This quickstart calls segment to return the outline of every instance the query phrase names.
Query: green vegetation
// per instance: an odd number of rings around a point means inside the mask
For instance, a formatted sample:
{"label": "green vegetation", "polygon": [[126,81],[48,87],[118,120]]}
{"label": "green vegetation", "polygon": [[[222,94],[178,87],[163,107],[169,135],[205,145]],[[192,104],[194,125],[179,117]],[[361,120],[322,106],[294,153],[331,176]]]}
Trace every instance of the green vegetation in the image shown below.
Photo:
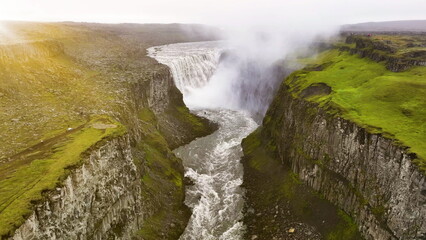
{"label": "green vegetation", "polygon": [[[261,142],[258,136],[260,133],[260,128],[258,128],[251,134],[245,138],[243,143],[245,156],[246,155],[250,155],[251,154],[261,146]],[[258,171],[262,171],[262,170],[265,166],[266,162],[263,158],[259,157],[257,158],[250,158],[250,161],[248,161],[249,166],[254,169]]]}
{"label": "green vegetation", "polygon": [[[268,237],[269,232],[264,229],[275,229],[274,231],[285,232],[292,226],[292,222],[304,222],[315,227],[327,239],[336,239],[355,240],[362,239],[353,220],[346,214],[309,188],[299,179],[299,176],[276,158],[275,145],[270,138],[262,136],[262,128],[259,128],[244,139],[242,144],[244,153],[243,163],[245,171],[244,176],[244,186],[247,190],[246,197],[247,204],[257,213],[264,211],[273,213],[277,211],[276,206],[284,207],[288,205],[289,213],[278,215],[284,219],[276,219],[272,222],[271,214],[264,214],[252,216],[246,215],[244,220],[247,226],[251,226],[247,229],[254,232],[248,234],[260,234],[264,237]],[[324,162],[328,158],[325,155]]]}
{"label": "green vegetation", "polygon": [[167,177],[167,183],[162,183],[153,181],[149,184],[151,177],[146,175],[143,178],[145,183],[148,183],[152,190],[157,190],[161,189],[162,184],[175,183],[172,187],[176,187],[181,191],[183,187],[182,180],[183,175],[182,170],[183,169],[176,167],[180,165],[180,161],[171,151],[168,146],[168,143],[160,132],[155,126],[157,121],[153,112],[147,108],[146,108],[141,111],[140,116],[142,120],[150,124],[144,126],[144,135],[142,140],[139,144],[138,148],[142,150],[145,154],[146,165],[152,170],[161,171],[156,173],[160,176]]}
{"label": "green vegetation", "polygon": [[[370,53],[374,53],[375,55],[379,55],[385,58],[399,59],[400,62],[403,62],[412,60],[423,61],[426,56],[425,38],[421,35],[374,35],[371,37],[367,37],[360,35],[355,35],[347,37],[346,43],[338,42],[333,45],[339,48],[349,50],[366,50]],[[374,58],[372,54],[369,56]]]}
{"label": "green vegetation", "polygon": [[159,234],[158,229],[160,229],[164,227],[164,221],[167,220],[165,215],[165,211],[161,211],[159,212],[158,212],[152,216],[147,218],[143,226],[143,228],[138,231],[137,236],[141,237],[142,239],[151,240],[161,239],[161,235]]}
{"label": "green vegetation", "polygon": [[288,173],[285,178],[282,182],[282,185],[280,190],[283,195],[287,198],[289,199],[293,199],[297,196],[294,195],[296,191],[296,188],[303,183],[299,180],[299,176],[293,172]]}
{"label": "green vegetation", "polygon": [[137,149],[144,153],[146,169],[142,178],[142,184],[144,185],[143,198],[154,204],[154,213],[146,219],[142,227],[137,234],[141,238],[149,240],[162,239],[177,239],[183,231],[186,223],[190,215],[189,211],[183,204],[184,195],[183,176],[183,170],[180,161],[171,151],[166,140],[156,127],[157,123],[156,117],[150,109],[146,108],[140,111],[139,116],[141,120],[145,123],[143,129],[143,139],[138,144]]}
{"label": "green vegetation", "polygon": [[[81,163],[83,154],[92,147],[101,141],[108,138],[120,136],[126,133],[125,127],[110,118],[106,116],[96,116],[82,128],[82,129],[70,134],[60,141],[57,141],[52,147],[51,154],[43,158],[35,159],[28,163],[18,166],[7,174],[1,176],[0,183],[0,236],[9,234],[17,227],[24,222],[26,217],[32,212],[33,203],[37,202],[42,200],[44,191],[51,190],[60,185],[62,180],[69,174],[69,169]],[[0,166],[0,172],[9,165],[5,164]]]}
{"label": "green vegetation", "polygon": [[139,111],[139,116],[138,114],[139,119],[145,123],[145,124],[149,124],[151,125],[155,123],[157,121],[154,113],[148,108],[144,108]]}
{"label": "green vegetation", "polygon": [[357,226],[353,219],[343,211],[339,210],[338,213],[340,217],[343,221],[342,222],[338,224],[334,231],[330,233],[326,236],[326,240],[334,240],[349,239],[353,238],[356,234],[358,230],[357,231]]}
{"label": "green vegetation", "polygon": [[[408,57],[415,59],[417,58],[409,53],[418,53],[426,50],[424,43],[425,40],[424,36],[418,35],[407,36],[401,35],[374,35],[372,38],[373,41],[377,42],[386,46],[394,52],[390,56],[401,57]],[[422,60],[420,57],[416,59]]]}
{"label": "green vegetation", "polygon": [[70,127],[74,128],[83,124],[92,113],[100,110],[107,111],[111,108],[114,95],[111,91],[111,87],[97,73],[79,65],[70,57],[66,55],[58,44],[51,41],[46,41],[39,43],[27,43],[17,44],[14,48],[8,45],[0,47],[0,59],[5,57],[0,62],[0,123],[0,143],[0,160],[14,155],[44,140],[54,137],[64,130]]}
{"label": "green vegetation", "polygon": [[[184,105],[183,101],[179,100],[173,100],[172,104],[168,107],[164,113],[157,114],[160,133],[164,136],[167,136],[166,139],[170,149],[174,149],[178,147],[186,144],[193,140],[194,138],[207,135],[213,132],[217,128],[216,124],[210,122],[206,119],[197,116],[191,113],[189,109]],[[176,127],[170,128],[170,123],[173,123]],[[175,93],[168,93],[172,95]]]}
{"label": "green vegetation", "polygon": [[185,106],[178,106],[180,107],[176,107],[178,113],[177,115],[180,121],[185,122],[189,122],[193,127],[196,132],[201,132],[205,131],[205,123],[200,120],[200,118],[190,113],[189,109]]}
{"label": "green vegetation", "polygon": [[387,70],[383,64],[364,58],[334,49],[321,53],[316,59],[304,60],[308,65],[308,69],[318,66],[327,66],[316,71],[302,70],[293,73],[286,81],[295,97],[299,97],[303,91],[314,84],[322,83],[328,85],[332,90],[330,94],[311,95],[306,98],[310,101],[316,102],[330,113],[335,114],[352,121],[367,129],[370,133],[378,133],[395,140],[402,145],[410,147],[410,151],[416,153],[419,159],[416,161],[422,170],[426,172],[426,71],[426,67],[414,67],[406,71],[397,73]]}
{"label": "green vegetation", "polygon": [[372,212],[379,221],[383,221],[384,216],[386,212],[386,208],[382,205],[374,207],[371,210]]}
{"label": "green vegetation", "polygon": [[[183,103],[181,94],[175,88],[166,89],[170,103],[161,113],[155,114],[145,106],[150,104],[152,81],[168,80],[169,72],[167,68],[146,55],[146,47],[179,42],[202,40],[203,36],[189,36],[183,31],[177,31],[176,25],[112,25],[72,23],[1,23],[14,37],[0,40],[0,153],[0,235],[8,233],[19,226],[31,212],[32,203],[42,200],[44,191],[58,185],[71,170],[70,166],[79,166],[79,153],[99,140],[121,134],[124,127],[108,128],[110,123],[94,119],[95,115],[106,114],[120,120],[129,132],[135,162],[147,191],[143,191],[144,205],[153,205],[151,209],[158,210],[146,220],[142,232],[145,239],[160,239],[167,235],[175,240],[183,230],[189,216],[188,210],[184,204],[183,170],[179,159],[174,156],[170,149],[191,141],[196,137],[210,133],[211,128],[206,121],[191,114]],[[176,227],[169,227],[172,222]],[[154,224],[160,222],[164,225]]]}

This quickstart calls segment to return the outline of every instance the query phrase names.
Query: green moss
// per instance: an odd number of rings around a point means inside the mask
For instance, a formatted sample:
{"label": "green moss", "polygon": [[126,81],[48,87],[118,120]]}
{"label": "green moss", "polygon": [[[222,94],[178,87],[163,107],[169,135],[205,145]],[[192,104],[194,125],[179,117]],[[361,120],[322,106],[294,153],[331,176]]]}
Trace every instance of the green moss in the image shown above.
{"label": "green moss", "polygon": [[339,209],[339,216],[341,220],[340,224],[337,225],[333,231],[329,233],[326,237],[327,240],[343,240],[341,239],[350,240],[354,240],[359,239],[357,234],[358,234],[357,226],[353,219],[347,214],[343,211]]}
{"label": "green moss", "polygon": [[142,183],[144,183],[144,185],[150,188],[153,186],[154,186],[154,182],[152,178],[151,178],[149,174],[145,174],[142,179]]}
{"label": "green moss", "polygon": [[212,133],[213,131],[217,129],[217,125],[208,121],[207,119],[197,116],[191,113],[184,103],[179,101],[173,101],[169,106],[166,111],[157,115],[159,125],[158,126],[161,133],[165,138],[170,148],[174,149],[180,146],[187,144],[195,138],[205,136]]}
{"label": "green moss", "polygon": [[145,221],[142,228],[138,231],[136,235],[141,238],[145,240],[153,240],[162,239],[165,237],[160,235],[162,233],[157,230],[165,226],[163,226],[164,219],[166,215],[164,211],[161,211],[152,216],[145,220]]}
{"label": "green moss", "polygon": [[244,147],[244,153],[247,155],[251,154],[251,153],[261,145],[261,141],[260,140],[259,135],[261,131],[261,128],[258,128],[245,138],[243,140],[242,144]]}
{"label": "green moss", "polygon": [[176,170],[170,169],[165,172],[165,175],[169,177],[169,179],[171,179],[172,180],[176,187],[181,188],[183,187],[183,184],[182,175],[177,172]]}
{"label": "green moss", "polygon": [[270,123],[271,119],[271,116],[267,115],[266,114],[263,120],[263,125],[268,125],[266,124]]}
{"label": "green moss", "polygon": [[147,157],[154,159],[157,157],[161,157],[163,153],[170,151],[167,142],[163,136],[157,128],[157,120],[155,114],[148,108],[143,108],[139,113],[139,118],[146,123],[143,129],[144,134],[141,142],[139,143],[144,145],[144,148],[147,152]]}
{"label": "green moss", "polygon": [[143,108],[143,109],[139,111],[139,116],[138,114],[139,119],[140,119],[145,122],[152,123],[156,122],[156,118],[154,113],[148,108]]}
{"label": "green moss", "polygon": [[[46,140],[54,137],[67,128],[75,128],[85,123],[90,112],[110,109],[113,104],[114,93],[111,93],[110,84],[106,84],[104,79],[100,77],[98,73],[92,71],[78,64],[74,60],[63,53],[52,55],[42,53],[53,46],[48,46],[48,40],[46,44],[35,44],[27,46],[30,52],[38,53],[37,57],[23,61],[18,57],[12,58],[7,61],[0,61],[0,112],[5,112],[9,114],[1,114],[0,137],[0,159],[12,156],[37,144],[42,140]],[[19,55],[19,46],[16,51]]]}
{"label": "green moss", "polygon": [[205,126],[201,120],[196,116],[190,113],[189,109],[185,106],[179,106],[176,108],[179,113],[178,117],[181,121],[185,122],[189,122],[194,128],[194,130],[198,132],[202,132],[205,131]]}
{"label": "green moss", "polygon": [[[275,206],[282,204],[290,209],[289,218],[293,221],[301,221],[316,227],[323,236],[329,236],[329,239],[347,239],[349,240],[362,239],[356,225],[350,217],[304,184],[296,173],[276,158],[275,148],[269,137],[263,135],[262,128],[259,128],[242,141],[242,145],[244,153],[243,163],[245,171],[244,178],[244,186],[247,190],[246,200],[249,205],[254,208],[256,212],[262,212],[271,211],[270,208],[276,211]],[[249,234],[258,234],[262,232],[264,228],[280,228],[275,221],[271,223],[271,218],[268,214],[255,216],[255,222],[252,217],[246,217],[244,221],[257,230]],[[320,161],[325,162],[330,161],[327,155]]]}
{"label": "green moss", "polygon": [[140,162],[145,163],[144,174],[141,180],[144,186],[142,196],[146,204],[150,204],[153,211],[149,217],[144,222],[141,229],[137,232],[137,238],[150,239],[177,239],[183,231],[190,214],[183,202],[184,198],[183,169],[181,166],[181,160],[176,157],[170,149],[168,143],[158,128],[157,117],[150,109],[146,108],[139,111],[139,118],[145,123],[142,128],[143,134],[142,138],[135,150],[142,152],[144,158]]}
{"label": "green moss", "polygon": [[372,212],[379,221],[382,220],[386,211],[386,208],[382,205],[374,207],[371,210]]}
{"label": "green moss", "polygon": [[347,48],[352,49],[350,48],[355,48],[356,44],[354,43],[350,43],[338,42],[333,45],[337,48]]}
{"label": "green moss", "polygon": [[317,161],[320,161],[318,160],[312,159],[310,155],[307,153],[300,147],[295,146],[294,149],[295,147],[296,152],[306,160],[307,160],[313,163]]}
{"label": "green moss", "polygon": [[[93,118],[84,128],[68,136],[65,141],[58,142],[54,147],[53,154],[41,159],[36,159],[29,163],[18,168],[6,178],[0,179],[0,220],[0,236],[11,234],[14,229],[22,224],[33,209],[33,203],[43,199],[43,192],[54,189],[69,173],[68,169],[81,163],[83,153],[102,140],[108,138],[119,136],[126,132],[125,127],[106,116],[99,116]],[[104,124],[107,123],[117,126],[113,128],[99,129],[92,127],[95,124]]]}
{"label": "green moss", "polygon": [[324,154],[323,158],[321,159],[314,160],[313,163],[317,165],[322,168],[326,168],[327,164],[330,162],[330,158],[328,154]]}
{"label": "green moss", "polygon": [[379,63],[344,52],[337,50],[330,50],[319,55],[317,59],[311,60],[318,64],[325,63],[331,63],[321,71],[299,71],[292,74],[286,81],[296,98],[302,90],[314,83],[324,83],[332,88],[332,93],[326,96],[313,97],[307,100],[316,102],[332,114],[337,114],[360,125],[372,133],[379,133],[391,138],[404,145],[410,147],[411,151],[417,154],[419,160],[415,160],[422,170],[426,170],[426,126],[425,122],[426,118],[426,84],[424,80],[426,76],[426,67],[414,67],[407,71],[397,73],[388,71],[383,64]]}
{"label": "green moss", "polygon": [[280,192],[288,199],[293,199],[297,196],[295,196],[296,192],[296,188],[300,186],[297,186],[303,183],[299,180],[297,173],[291,172],[290,173],[286,175],[284,179],[283,178],[282,183],[280,187]]}
{"label": "green moss", "polygon": [[266,170],[269,157],[266,152],[267,151],[259,151],[259,148],[262,144],[260,139],[261,127],[260,127],[253,132],[245,138],[243,139],[242,143],[244,154],[244,155],[248,156],[256,153],[256,157],[247,159],[250,167],[260,172],[264,172]]}

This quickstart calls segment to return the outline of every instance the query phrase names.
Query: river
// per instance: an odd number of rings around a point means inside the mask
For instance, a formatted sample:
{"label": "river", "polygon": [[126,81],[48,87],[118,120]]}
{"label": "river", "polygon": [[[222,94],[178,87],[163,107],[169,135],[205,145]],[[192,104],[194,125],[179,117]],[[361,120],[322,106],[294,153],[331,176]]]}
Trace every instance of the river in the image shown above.
{"label": "river", "polygon": [[209,81],[215,72],[222,49],[219,42],[199,42],[197,43],[183,43],[154,47],[148,50],[149,56],[170,67],[177,86],[183,94],[185,102],[194,113],[211,121],[216,122],[219,126],[218,130],[211,135],[197,139],[190,143],[175,150],[175,154],[182,159],[185,170],[185,177],[190,178],[194,185],[187,186],[185,204],[192,208],[192,215],[186,228],[180,239],[185,240],[211,240],[215,239],[232,240],[242,239],[245,228],[243,224],[244,190],[241,186],[243,179],[243,168],[240,162],[242,155],[241,140],[257,128],[257,124],[247,112],[233,108],[228,108],[223,103],[220,107],[211,102],[211,98],[194,99],[198,90],[206,92]]}

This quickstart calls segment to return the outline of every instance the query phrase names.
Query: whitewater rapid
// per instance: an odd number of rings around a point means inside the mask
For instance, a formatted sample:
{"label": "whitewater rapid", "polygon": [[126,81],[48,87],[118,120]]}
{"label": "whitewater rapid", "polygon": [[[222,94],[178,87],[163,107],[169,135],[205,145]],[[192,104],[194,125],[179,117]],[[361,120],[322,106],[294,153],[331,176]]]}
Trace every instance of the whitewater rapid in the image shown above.
{"label": "whitewater rapid", "polygon": [[242,222],[244,201],[244,190],[241,186],[243,179],[243,168],[240,162],[242,155],[241,140],[257,128],[257,124],[247,112],[228,109],[226,105],[219,107],[203,98],[193,100],[201,88],[205,93],[208,82],[214,76],[222,49],[218,42],[199,42],[197,43],[183,43],[155,47],[148,49],[149,56],[170,67],[176,84],[183,94],[185,99],[191,99],[191,102],[196,102],[197,107],[192,109],[194,113],[218,124],[220,128],[211,135],[197,139],[189,144],[174,150],[175,154],[182,159],[185,170],[185,177],[190,178],[194,185],[187,186],[185,202],[192,210],[192,214],[188,224],[180,240],[235,240],[242,239],[245,228]]}
{"label": "whitewater rapid", "polygon": [[179,148],[175,150],[176,155],[182,159],[185,170],[185,176],[191,179],[195,185],[187,187],[185,203],[192,208],[193,212],[188,225],[180,239],[184,240],[195,239],[221,239],[225,240],[240,239],[244,232],[244,227],[242,223],[242,212],[244,204],[244,191],[241,187],[243,179],[243,169],[240,161],[242,154],[241,143],[242,139],[252,132],[258,126],[247,113],[224,109],[220,110],[205,110],[194,112],[197,114],[219,124],[219,129],[211,135],[196,140],[185,146]]}

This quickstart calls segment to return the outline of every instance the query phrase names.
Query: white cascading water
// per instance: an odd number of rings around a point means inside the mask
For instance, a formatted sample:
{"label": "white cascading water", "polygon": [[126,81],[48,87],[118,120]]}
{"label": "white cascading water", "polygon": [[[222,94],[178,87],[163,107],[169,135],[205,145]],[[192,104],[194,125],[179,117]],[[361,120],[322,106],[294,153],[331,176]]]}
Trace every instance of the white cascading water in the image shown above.
{"label": "white cascading water", "polygon": [[218,42],[199,42],[195,43],[187,43],[173,44],[157,47],[148,48],[148,55],[153,58],[154,58],[159,62],[169,66],[173,76],[177,88],[185,95],[189,94],[193,90],[205,86],[210,78],[216,70],[221,52],[221,48],[219,47]]}
{"label": "white cascading water", "polygon": [[[149,56],[170,67],[177,86],[184,95],[184,100],[189,100],[193,105],[185,101],[190,108],[195,105],[194,113],[219,124],[219,128],[216,132],[210,135],[196,140],[175,150],[175,154],[182,159],[185,170],[185,176],[191,179],[194,185],[187,187],[185,203],[192,208],[192,216],[180,240],[235,240],[242,239],[245,229],[242,222],[244,199],[244,191],[241,187],[243,179],[243,170],[240,160],[242,155],[241,140],[257,128],[257,124],[246,111],[232,110],[223,103],[219,108],[217,103],[211,103],[212,99],[203,97],[203,93],[216,84],[208,84],[210,79],[214,77],[222,49],[219,42],[198,42],[166,45],[148,49]],[[226,104],[228,95],[224,92],[222,102]],[[215,92],[217,89],[209,89]],[[222,83],[227,80],[221,79]]]}

